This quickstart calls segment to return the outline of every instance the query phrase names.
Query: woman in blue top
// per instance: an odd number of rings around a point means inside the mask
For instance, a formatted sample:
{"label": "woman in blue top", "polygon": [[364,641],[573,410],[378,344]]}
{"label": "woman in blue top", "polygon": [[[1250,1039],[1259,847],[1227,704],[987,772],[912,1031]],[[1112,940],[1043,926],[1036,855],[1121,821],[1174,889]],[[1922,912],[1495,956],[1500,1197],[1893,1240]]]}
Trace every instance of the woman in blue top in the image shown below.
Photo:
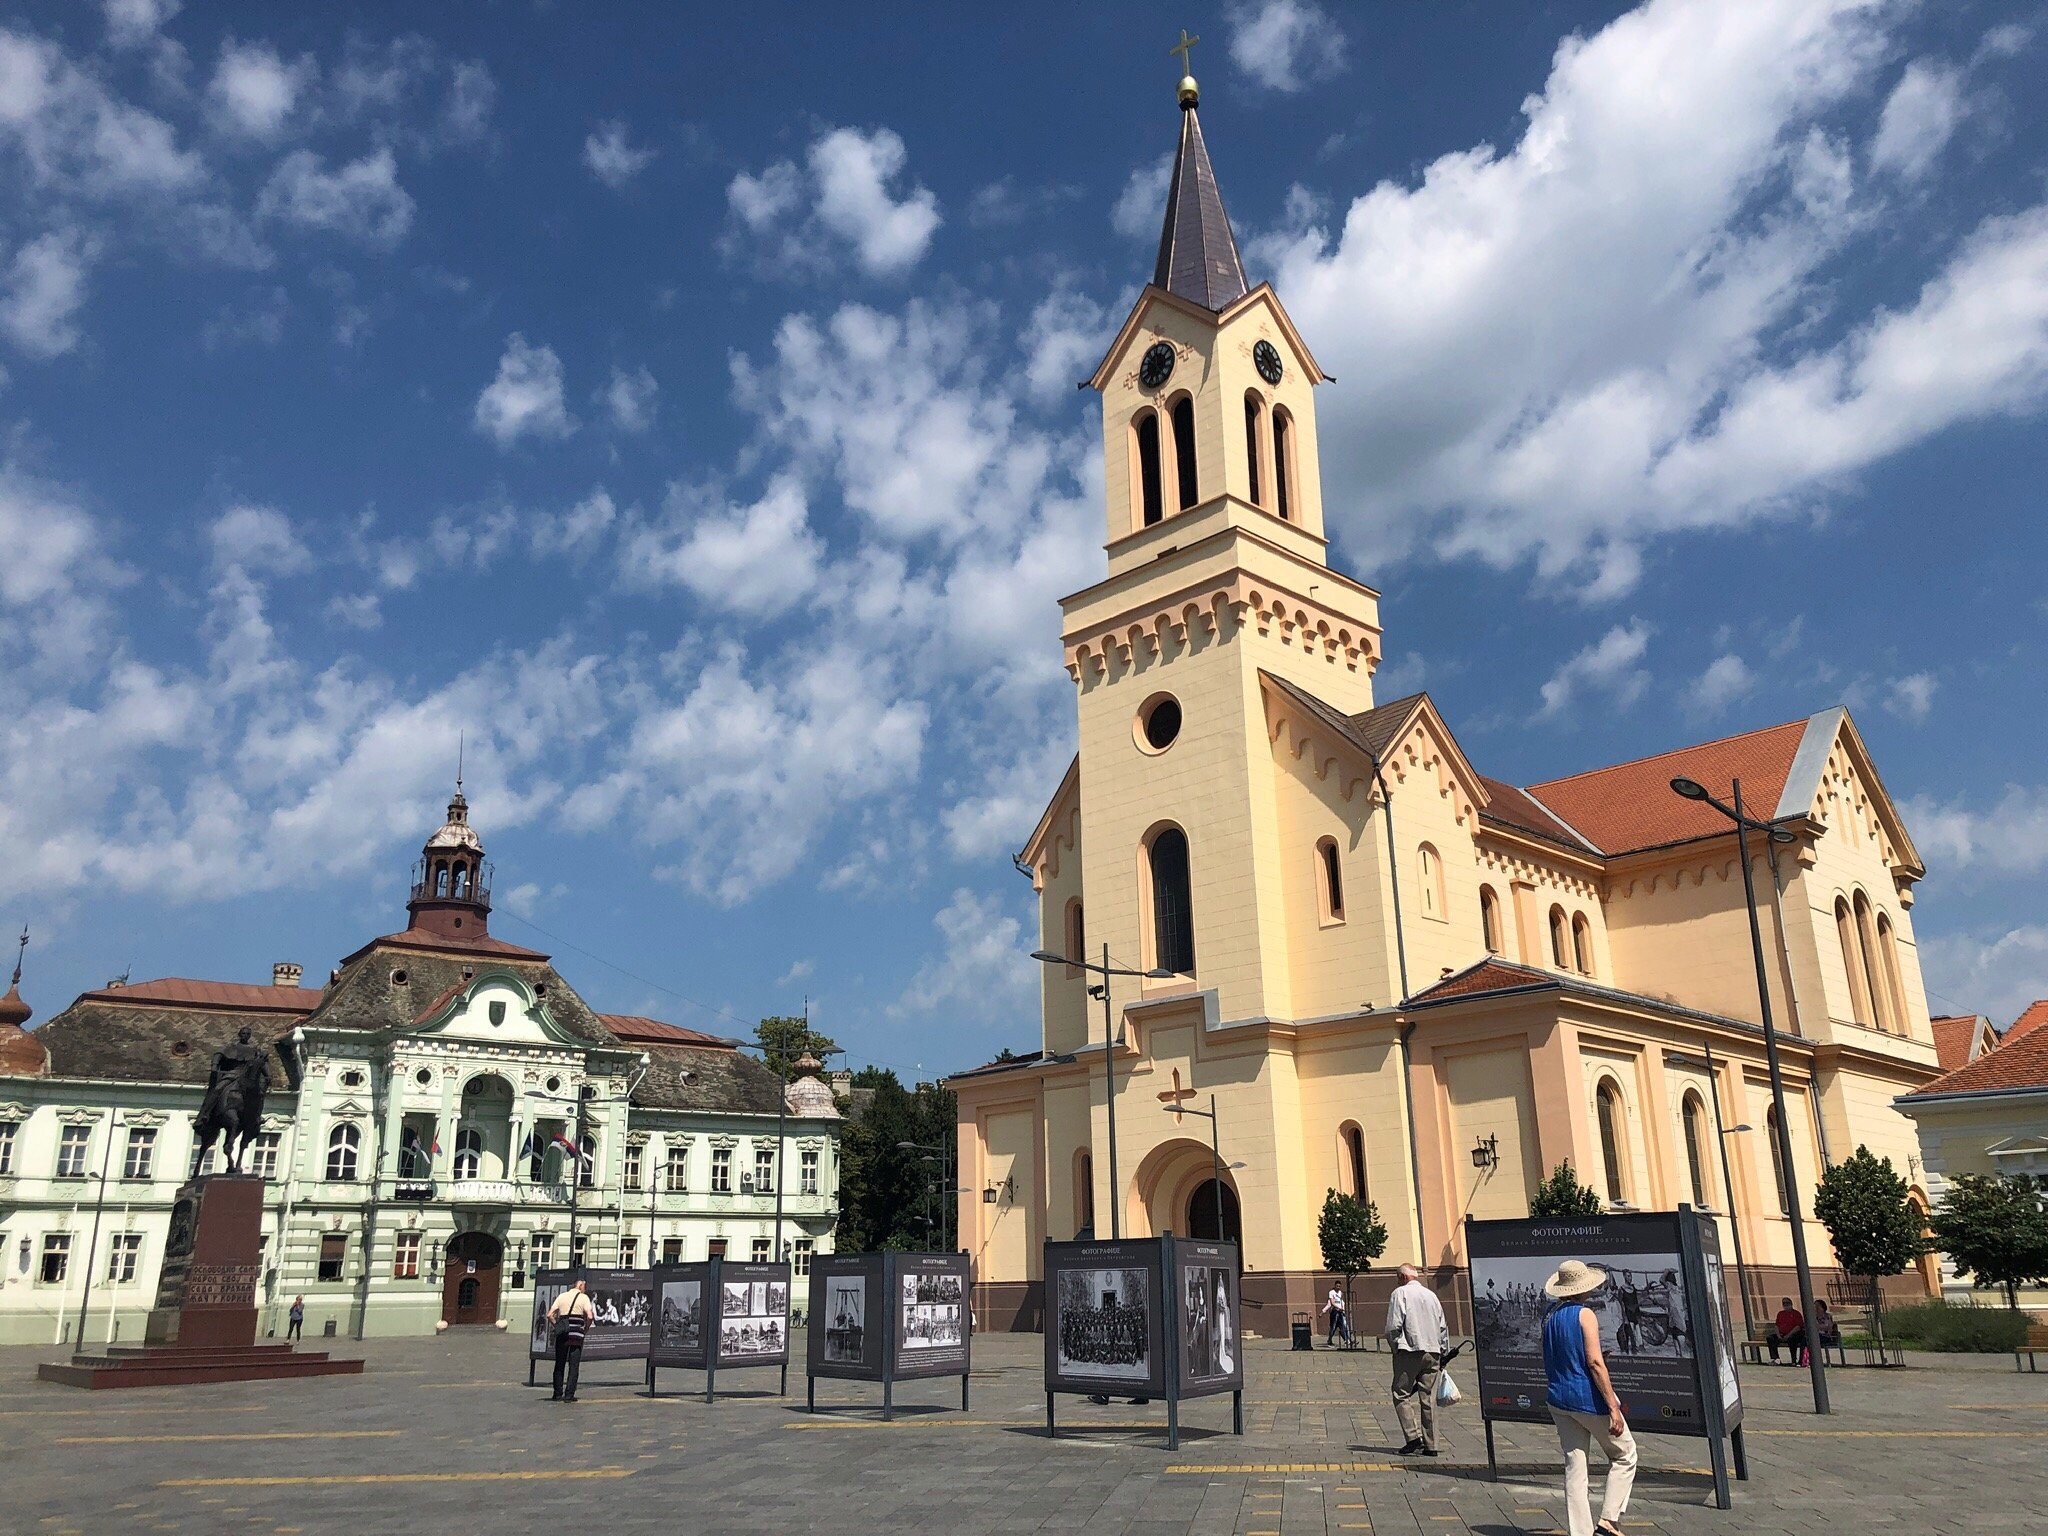
{"label": "woman in blue top", "polygon": [[[1582,1302],[1608,1282],[1606,1272],[1576,1260],[1566,1260],[1545,1284],[1545,1291],[1556,1303],[1546,1315],[1542,1334],[1548,1405],[1557,1426],[1565,1462],[1565,1488],[1570,1536],[1622,1536],[1619,1522],[1625,1513],[1637,1463],[1636,1448],[1604,1361],[1597,1315]],[[1588,1447],[1597,1438],[1609,1463],[1600,1518],[1596,1524],[1591,1514],[1588,1481]]]}

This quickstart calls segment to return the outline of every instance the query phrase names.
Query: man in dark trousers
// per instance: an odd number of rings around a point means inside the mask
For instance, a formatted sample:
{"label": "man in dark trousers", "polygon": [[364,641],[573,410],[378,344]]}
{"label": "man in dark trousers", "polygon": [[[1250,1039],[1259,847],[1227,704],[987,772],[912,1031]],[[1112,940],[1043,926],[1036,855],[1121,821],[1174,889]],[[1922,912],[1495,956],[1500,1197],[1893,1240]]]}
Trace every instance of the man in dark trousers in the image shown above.
{"label": "man in dark trousers", "polygon": [[586,1282],[579,1278],[571,1287],[560,1294],[551,1305],[547,1314],[553,1329],[553,1400],[575,1402],[585,1334],[595,1315],[594,1305],[587,1294]]}
{"label": "man in dark trousers", "polygon": [[295,1297],[288,1311],[288,1324],[287,1341],[301,1339],[305,1312],[304,1297],[300,1295]]}

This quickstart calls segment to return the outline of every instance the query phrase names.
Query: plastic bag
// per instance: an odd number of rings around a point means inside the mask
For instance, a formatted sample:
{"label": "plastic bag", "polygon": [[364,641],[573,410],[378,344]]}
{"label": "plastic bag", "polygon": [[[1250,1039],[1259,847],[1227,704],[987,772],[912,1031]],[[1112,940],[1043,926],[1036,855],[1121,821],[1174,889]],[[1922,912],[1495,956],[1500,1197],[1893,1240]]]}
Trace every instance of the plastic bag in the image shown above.
{"label": "plastic bag", "polygon": [[1456,1404],[1461,1400],[1462,1394],[1447,1370],[1440,1373],[1434,1396],[1435,1404],[1440,1407],[1448,1407]]}

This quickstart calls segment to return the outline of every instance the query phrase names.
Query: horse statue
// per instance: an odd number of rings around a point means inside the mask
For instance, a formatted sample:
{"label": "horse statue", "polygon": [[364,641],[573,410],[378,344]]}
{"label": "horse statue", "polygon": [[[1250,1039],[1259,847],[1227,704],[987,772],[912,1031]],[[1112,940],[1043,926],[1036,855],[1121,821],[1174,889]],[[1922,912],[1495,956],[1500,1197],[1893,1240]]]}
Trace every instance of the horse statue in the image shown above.
{"label": "horse statue", "polygon": [[251,1027],[241,1027],[236,1042],[221,1049],[212,1063],[207,1090],[195,1122],[195,1148],[191,1177],[196,1177],[216,1139],[221,1139],[228,1172],[240,1174],[243,1153],[260,1128],[264,1102],[270,1079],[266,1050],[253,1043]]}

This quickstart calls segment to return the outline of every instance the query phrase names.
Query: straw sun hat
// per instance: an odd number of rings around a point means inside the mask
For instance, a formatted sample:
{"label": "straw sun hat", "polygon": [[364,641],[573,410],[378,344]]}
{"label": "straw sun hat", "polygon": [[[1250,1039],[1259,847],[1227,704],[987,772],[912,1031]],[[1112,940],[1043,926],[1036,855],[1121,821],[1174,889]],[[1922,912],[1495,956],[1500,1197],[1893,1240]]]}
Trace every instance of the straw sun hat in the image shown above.
{"label": "straw sun hat", "polygon": [[1551,1297],[1561,1299],[1587,1294],[1597,1289],[1609,1279],[1605,1271],[1577,1260],[1566,1260],[1545,1284],[1544,1290]]}

